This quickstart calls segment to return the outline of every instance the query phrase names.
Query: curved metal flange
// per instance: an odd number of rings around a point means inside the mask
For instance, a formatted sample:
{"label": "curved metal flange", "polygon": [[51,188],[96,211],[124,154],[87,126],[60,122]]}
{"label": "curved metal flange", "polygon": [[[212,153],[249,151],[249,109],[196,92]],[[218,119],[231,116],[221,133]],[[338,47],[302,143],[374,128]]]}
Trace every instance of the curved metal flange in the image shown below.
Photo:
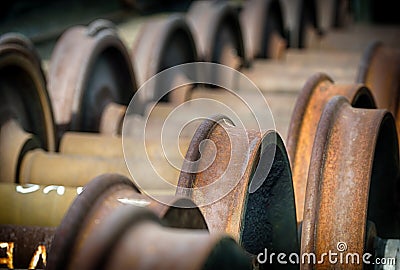
{"label": "curved metal flange", "polygon": [[41,61],[32,43],[25,37],[18,34],[10,33],[0,37],[0,52],[1,92],[1,124],[10,119],[16,119],[26,131],[35,134],[41,142],[42,147],[50,151],[55,151],[55,146],[53,113],[48,94],[46,90],[46,81],[40,65]]}
{"label": "curved metal flange", "polygon": [[257,57],[264,58],[281,58],[286,48],[285,32],[282,11],[280,3],[278,0],[270,0],[266,1],[262,0],[244,1],[244,6],[240,14],[240,20],[243,32],[246,54],[246,59],[249,61]]}
{"label": "curved metal flange", "polygon": [[160,269],[251,269],[249,259],[231,238],[222,234],[215,234],[211,235],[205,230],[193,230],[169,228],[163,227],[157,217],[149,210],[139,206],[126,205],[116,209],[104,219],[91,231],[85,236],[84,243],[79,246],[80,252],[64,269]]}
{"label": "curved metal flange", "polygon": [[[347,253],[356,253],[361,257],[368,249],[367,221],[373,222],[376,226],[377,236],[385,238],[400,238],[400,212],[398,184],[399,161],[398,150],[398,144],[393,116],[385,110],[353,108],[344,97],[333,97],[326,105],[319,122],[310,163],[302,228],[301,253],[315,254],[319,260],[323,253],[330,251],[342,253],[344,258]],[[329,266],[329,260],[324,260],[323,264],[305,263],[301,269],[324,269]],[[347,265],[352,269],[363,269],[363,263]]]}
{"label": "curved metal flange", "polygon": [[111,22],[104,20],[96,20],[86,27],[82,26],[76,26],[67,30],[58,41],[53,51],[50,62],[48,89],[54,106],[55,119],[61,133],[66,130],[85,131],[99,131],[102,114],[109,103],[116,103],[127,106],[134,94],[137,88],[134,74],[128,51],[118,36]]}
{"label": "curved metal flange", "polygon": [[360,83],[363,83],[370,88],[376,102],[378,108],[387,109],[395,116],[397,125],[397,132],[400,136],[400,108],[399,104],[400,98],[400,50],[398,49],[389,47],[380,42],[375,41],[370,43],[363,55],[360,64],[356,81]]}
{"label": "curved metal flange", "polygon": [[292,168],[295,191],[297,218],[301,222],[303,215],[305,192],[313,143],[316,137],[316,129],[324,107],[327,102],[334,96],[338,95],[343,96],[351,102],[352,106],[362,108],[375,108],[375,102],[369,90],[364,86],[359,84],[349,85],[336,85],[328,75],[321,73],[317,73],[308,79],[300,94],[293,111],[288,133],[287,146]]}
{"label": "curved metal flange", "polygon": [[187,19],[192,30],[200,60],[209,62],[213,62],[223,64],[235,69],[239,69],[245,62],[245,55],[243,38],[237,10],[228,2],[222,1],[197,1],[192,3],[187,14]]}
{"label": "curved metal flange", "polygon": [[0,152],[1,168],[0,172],[1,182],[15,182],[18,176],[18,170],[19,164],[24,153],[30,149],[37,147],[41,147],[49,151],[55,151],[55,132],[52,109],[46,87],[45,78],[41,68],[41,61],[32,43],[25,37],[19,34],[10,33],[0,37],[0,124],[1,128],[0,135]]}
{"label": "curved metal flange", "polygon": [[[171,67],[181,64],[198,61],[196,46],[192,34],[184,17],[180,15],[172,15],[167,18],[152,20],[144,24],[135,40],[132,51],[132,59],[138,79],[139,86],[158,73]],[[151,97],[156,97],[161,94],[146,94]],[[161,100],[169,101],[170,97],[166,96]],[[150,99],[148,102],[159,101]],[[159,91],[156,85],[154,91]]]}
{"label": "curved metal flange", "polygon": [[[293,190],[290,167],[285,148],[279,134],[273,131],[269,131],[264,134],[250,130],[244,133],[240,132],[239,128],[225,124],[223,116],[217,116],[202,123],[197,130],[186,156],[184,165],[178,183],[177,194],[188,196],[198,204],[203,204],[207,198],[214,198],[220,191],[219,187],[227,185],[234,181],[233,176],[242,176],[231,191],[206,205],[200,207],[211,232],[227,232],[240,242],[247,252],[256,255],[266,248],[275,252],[298,252],[296,221]],[[205,169],[193,174],[193,162],[200,159],[199,149],[201,149],[201,156],[206,156],[213,144],[216,148],[216,156],[211,165]],[[234,160],[231,151],[243,140],[249,141],[248,149],[243,149],[242,156],[247,156],[241,160]],[[207,193],[197,188],[205,186],[219,182],[212,191],[216,194]],[[201,147],[201,141],[213,141]],[[230,161],[233,166],[229,165]]]}
{"label": "curved metal flange", "polygon": [[[90,243],[85,236],[91,234],[98,229],[100,221],[104,221],[111,213],[124,206],[129,205],[148,208],[160,218],[163,222],[169,226],[179,228],[185,228],[206,229],[207,225],[199,209],[195,206],[191,200],[186,198],[172,197],[170,200],[174,207],[163,205],[145,196],[140,194],[137,188],[132,181],[125,177],[114,174],[108,174],[97,177],[86,185],[82,193],[76,199],[71,206],[57,230],[52,246],[49,262],[48,269],[64,269],[81,263],[82,255],[82,250],[86,250],[90,247]],[[182,205],[191,206],[191,209],[178,208]],[[96,263],[96,261],[88,262],[89,263]]]}

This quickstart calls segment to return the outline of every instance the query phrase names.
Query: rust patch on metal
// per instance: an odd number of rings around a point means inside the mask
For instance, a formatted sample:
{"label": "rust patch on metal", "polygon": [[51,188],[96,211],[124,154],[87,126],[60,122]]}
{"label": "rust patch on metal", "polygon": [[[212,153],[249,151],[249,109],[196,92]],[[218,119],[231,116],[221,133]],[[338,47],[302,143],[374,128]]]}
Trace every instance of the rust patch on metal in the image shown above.
{"label": "rust patch on metal", "polygon": [[358,72],[357,82],[362,83],[369,87],[376,101],[376,104],[378,108],[389,110],[395,117],[397,126],[397,134],[400,135],[400,108],[399,104],[400,96],[400,49],[388,47],[379,42],[372,42],[365,52],[361,60]]}
{"label": "rust patch on metal", "polygon": [[[198,161],[201,157],[199,167],[204,158],[216,147],[216,155],[211,165],[200,171],[195,171],[191,167],[189,171],[182,170],[178,183],[177,194],[188,196],[193,199],[195,203],[199,204],[211,232],[225,232],[233,236],[250,254],[257,254],[263,251],[265,247],[283,251],[298,252],[295,210],[293,191],[290,169],[285,148],[279,136],[276,132],[271,131],[264,134],[251,130],[243,132],[238,128],[213,119],[204,121],[196,132],[186,157],[186,162]],[[212,141],[204,146],[200,157],[199,149],[200,143],[205,140]],[[225,194],[224,188],[236,183],[229,192]],[[216,185],[211,189],[201,189],[210,185]],[[233,155],[232,151],[242,153],[238,156]],[[278,221],[273,215],[281,217]],[[184,163],[183,168],[188,168]],[[224,119],[221,115],[218,119]]]}
{"label": "rust patch on metal", "polygon": [[[336,252],[338,243],[343,241],[347,246],[346,253],[354,253],[363,254],[367,243],[367,221],[373,222],[376,226],[379,237],[390,238],[400,238],[400,222],[398,198],[398,172],[399,168],[398,145],[393,116],[385,110],[353,108],[345,97],[333,97],[324,108],[317,130],[310,163],[302,228],[301,253],[314,253],[317,258],[321,258],[323,252],[331,250]],[[323,264],[303,264],[301,269],[325,269],[330,263],[326,259]],[[345,269],[362,269],[364,264],[347,264]]]}
{"label": "rust patch on metal", "polygon": [[364,86],[360,84],[338,85],[333,83],[332,79],[325,74],[321,73],[317,73],[308,80],[300,94],[293,112],[291,121],[288,133],[287,146],[292,168],[295,191],[296,207],[298,221],[301,221],[303,217],[304,199],[312,149],[315,138],[315,134],[324,106],[332,97],[337,95],[342,96],[349,100],[354,107],[369,108],[375,108],[374,100],[369,90]]}
{"label": "rust patch on metal", "polygon": [[[189,198],[169,197],[170,204],[177,204],[172,207],[160,203],[144,195],[140,194],[138,189],[128,178],[118,175],[109,174],[97,177],[87,185],[71,206],[57,230],[50,252],[48,269],[62,269],[82,265],[84,261],[89,264],[97,264],[100,257],[92,258],[91,262],[87,257],[88,253],[93,254],[91,250],[96,248],[92,241],[96,241],[96,234],[113,213],[127,206],[139,208],[146,208],[151,211],[167,225],[172,227],[179,228],[206,229],[207,226],[200,211]],[[181,205],[191,206],[194,208],[188,209],[180,208]],[[118,222],[116,221],[115,227],[118,228]],[[102,243],[111,245],[113,243]]]}

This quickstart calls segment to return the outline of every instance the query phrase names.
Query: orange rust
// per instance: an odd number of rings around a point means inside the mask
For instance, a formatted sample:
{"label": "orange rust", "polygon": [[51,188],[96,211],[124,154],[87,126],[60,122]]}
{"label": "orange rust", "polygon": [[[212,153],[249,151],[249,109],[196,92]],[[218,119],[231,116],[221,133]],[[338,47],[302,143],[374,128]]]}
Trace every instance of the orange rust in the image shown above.
{"label": "orange rust", "polygon": [[[112,213],[117,212],[126,207],[147,208],[153,212],[169,226],[180,228],[206,229],[207,227],[201,212],[189,198],[170,197],[168,201],[179,206],[193,207],[190,209],[180,208],[176,206],[163,205],[156,201],[148,197],[138,193],[136,186],[128,179],[119,175],[108,174],[97,177],[85,186],[83,191],[74,202],[65,216],[58,229],[52,245],[51,257],[50,255],[48,269],[65,269],[74,269],[74,266],[86,264],[88,259],[87,255],[90,250],[98,248],[92,243],[96,242],[94,238],[98,238],[97,234]],[[97,263],[92,260],[88,263]],[[155,220],[155,217],[149,220]],[[112,253],[111,249],[108,253]]]}
{"label": "orange rust", "polygon": [[[330,251],[340,253],[337,247],[338,242],[344,242],[347,246],[347,250],[342,254],[353,253],[364,254],[368,239],[367,230],[367,222],[371,220],[376,226],[379,237],[396,238],[400,237],[400,229],[399,206],[396,201],[399,169],[398,144],[393,117],[385,110],[353,108],[344,97],[334,97],[327,103],[322,114],[317,130],[311,158],[307,185],[302,232],[301,254],[306,253],[314,253],[319,260],[323,253]],[[323,263],[302,265],[301,269],[326,269],[330,264],[326,258]],[[339,264],[338,267],[344,267],[348,269],[363,269],[363,263],[358,264]]]}
{"label": "orange rust", "polygon": [[400,108],[399,104],[400,94],[400,49],[389,47],[379,42],[376,42],[371,44],[364,54],[359,67],[357,82],[362,83],[369,87],[376,101],[377,108],[387,109],[395,116],[397,127],[397,134],[400,135]]}
{"label": "orange rust", "polygon": [[[188,151],[178,183],[177,194],[189,196],[199,205],[211,232],[227,232],[243,245],[249,253],[256,254],[263,251],[265,247],[271,247],[276,250],[296,251],[297,240],[295,211],[290,169],[284,146],[278,134],[273,131],[262,133],[252,130],[244,131],[240,128],[228,124],[217,117],[202,123],[196,132]],[[277,203],[270,198],[271,194],[264,190],[265,186],[273,185],[277,186],[284,182],[290,185],[288,189],[276,191],[275,195],[283,202],[280,209],[274,208]],[[276,216],[284,215],[287,219],[284,221],[285,225],[278,225],[268,218],[269,211],[273,211]],[[274,245],[272,239],[285,237],[280,234],[283,227],[289,243],[284,240],[280,239],[281,243],[286,242],[279,247]],[[261,199],[254,204],[254,198],[262,197],[269,203],[261,204]],[[263,181],[251,191],[251,185],[256,185],[255,179]],[[260,238],[249,240],[249,235],[262,235]],[[200,161],[191,167],[187,164],[194,161]],[[188,169],[193,169],[197,166],[200,170],[188,172]],[[270,223],[275,228],[270,231],[268,227]],[[258,228],[253,228],[252,223],[257,223]],[[282,172],[286,172],[286,176],[282,176]],[[198,151],[200,146],[201,156]]]}
{"label": "orange rust", "polygon": [[291,162],[295,193],[297,217],[298,221],[303,220],[304,199],[312,149],[315,138],[315,134],[319,120],[325,105],[332,97],[338,95],[343,96],[350,101],[353,106],[367,108],[375,108],[374,101],[368,89],[360,84],[346,85],[337,85],[333,83],[332,79],[325,74],[321,73],[317,73],[308,80],[300,94],[293,112],[291,122],[289,127],[287,143],[288,152]]}

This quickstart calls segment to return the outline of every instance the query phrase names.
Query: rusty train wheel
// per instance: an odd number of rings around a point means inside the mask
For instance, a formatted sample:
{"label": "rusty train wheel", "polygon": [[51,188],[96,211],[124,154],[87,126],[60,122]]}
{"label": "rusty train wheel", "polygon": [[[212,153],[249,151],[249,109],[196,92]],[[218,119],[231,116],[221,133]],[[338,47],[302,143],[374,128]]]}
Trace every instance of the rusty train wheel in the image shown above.
{"label": "rusty train wheel", "polygon": [[[191,197],[200,207],[211,232],[226,232],[235,237],[249,253],[255,255],[261,252],[266,248],[275,252],[298,252],[297,233],[293,190],[290,167],[285,148],[281,139],[276,132],[270,131],[262,135],[255,131],[241,132],[235,127],[225,124],[223,120],[230,121],[222,116],[216,116],[205,121],[200,125],[194,136],[184,161],[197,161],[201,158],[207,159],[207,153],[212,152],[212,146],[208,143],[203,147],[200,155],[199,149],[201,142],[212,141],[216,147],[216,155],[211,165],[204,170],[196,173],[188,172],[193,170],[193,163],[184,164],[178,183],[177,194]],[[242,140],[248,140],[250,149],[242,149],[241,156],[249,157],[241,160],[229,155],[236,149],[235,144],[240,144]],[[219,188],[234,181],[233,177],[242,175],[240,180],[228,194],[219,194]],[[215,194],[205,193],[202,189],[196,189],[219,181],[221,182],[213,189]],[[233,167],[229,165],[229,159],[235,159]],[[210,203],[205,205],[204,200],[210,199]],[[214,199],[214,194],[222,196]],[[201,167],[201,162],[194,164]]]}
{"label": "rusty train wheel", "polygon": [[[256,57],[265,58],[281,58],[286,46],[286,41],[284,38],[285,34],[282,11],[279,1],[274,0],[272,1],[246,1],[240,15],[240,19],[243,31],[246,54],[246,59],[249,61]],[[278,39],[276,43],[274,39]]]}
{"label": "rusty train wheel", "polygon": [[[180,228],[188,228],[205,229],[207,226],[199,210],[190,199],[173,197],[170,200],[176,207],[170,207],[163,205],[140,194],[135,185],[128,178],[118,175],[107,174],[97,177],[86,185],[83,192],[76,199],[71,206],[57,230],[56,235],[52,244],[51,254],[49,257],[49,269],[62,269],[70,267],[76,258],[78,258],[85,239],[84,235],[89,234],[91,230],[95,230],[97,225],[96,220],[102,220],[112,212],[124,205],[134,205],[149,208],[161,218],[164,222],[170,226]],[[179,207],[184,205],[192,207],[192,209],[183,209]]]}
{"label": "rusty train wheel", "polygon": [[198,269],[250,269],[250,262],[248,258],[230,237],[219,234],[209,235],[206,230],[188,230],[163,227],[155,214],[140,206],[126,205],[116,209],[92,231],[87,236],[84,241],[80,258],[71,262],[69,269]]}
{"label": "rusty train wheel", "polygon": [[[398,176],[399,165],[398,144],[394,120],[391,114],[384,110],[372,110],[353,108],[344,97],[335,97],[327,103],[318,126],[311,159],[302,229],[301,252],[305,253],[310,252],[321,258],[323,252],[333,251],[363,254],[367,251],[371,252],[367,244],[374,235],[368,235],[368,221],[375,224],[377,236],[383,238],[400,238],[400,207],[399,203]],[[323,264],[304,264],[301,269],[322,269],[329,263],[326,259]],[[346,269],[363,269],[363,264],[356,264],[346,265]],[[338,243],[344,243],[345,249],[340,248]]]}
{"label": "rusty train wheel", "polygon": [[[12,182],[18,177],[18,167],[25,152],[38,147],[51,151],[55,151],[55,133],[52,109],[46,87],[45,78],[40,65],[41,61],[31,42],[26,38],[18,34],[8,34],[0,37],[0,104],[1,116],[0,121],[1,129],[0,148],[2,149],[0,158],[2,167],[0,171],[1,181]],[[21,126],[21,131],[17,134],[11,134],[17,126]]]}
{"label": "rusty train wheel", "polygon": [[[132,62],[134,63],[137,74],[139,84],[141,85],[153,76],[162,71],[177,65],[197,61],[197,52],[193,37],[184,17],[179,15],[175,15],[164,19],[153,20],[147,23],[142,27],[140,32],[133,47],[132,54]],[[169,101],[170,97],[166,96],[161,101]],[[159,88],[156,86],[154,92]],[[158,100],[149,100],[153,102]],[[152,96],[159,96],[153,94]]]}
{"label": "rusty train wheel", "polygon": [[16,119],[26,131],[35,134],[41,142],[42,147],[50,151],[54,151],[55,147],[53,118],[52,109],[46,89],[45,84],[45,78],[40,65],[41,61],[31,42],[27,39],[17,34],[9,34],[1,37],[0,41],[0,45],[2,84],[2,102],[1,106],[2,112],[1,124],[11,118]]}
{"label": "rusty train wheel", "polygon": [[369,45],[362,57],[358,71],[357,82],[363,83],[369,87],[375,99],[378,108],[387,109],[395,116],[398,137],[400,134],[400,108],[399,104],[400,96],[400,50],[386,46],[379,42],[374,42]]}
{"label": "rusty train wheel", "polygon": [[56,122],[62,132],[67,130],[99,132],[101,118],[108,104],[115,103],[127,106],[136,90],[136,84],[132,66],[128,52],[116,32],[111,22],[103,20],[93,21],[88,27],[78,26],[72,27],[65,32],[58,41],[51,57],[50,64],[48,89],[54,105]]}
{"label": "rusty train wheel", "polygon": [[400,51],[386,46],[379,42],[374,42],[369,45],[363,56],[359,67],[357,81],[358,83],[362,83],[369,87],[376,101],[377,107],[387,109],[394,114],[395,116],[399,107],[398,104],[398,100],[400,97]]}
{"label": "rusty train wheel", "polygon": [[235,69],[239,69],[244,63],[245,54],[242,34],[238,14],[234,7],[227,2],[221,1],[210,2],[206,1],[197,1],[192,3],[188,12],[187,18],[193,31],[194,38],[197,45],[198,54],[202,61],[214,62],[226,65]]}
{"label": "rusty train wheel", "polygon": [[334,84],[331,78],[325,74],[321,73],[317,73],[308,80],[299,96],[293,111],[288,133],[287,146],[292,168],[293,178],[295,190],[296,208],[298,221],[302,221],[304,205],[305,192],[313,143],[316,137],[316,129],[325,104],[335,95],[339,95],[343,96],[351,102],[352,106],[362,108],[375,108],[374,100],[371,94],[367,88],[361,85],[338,85]]}

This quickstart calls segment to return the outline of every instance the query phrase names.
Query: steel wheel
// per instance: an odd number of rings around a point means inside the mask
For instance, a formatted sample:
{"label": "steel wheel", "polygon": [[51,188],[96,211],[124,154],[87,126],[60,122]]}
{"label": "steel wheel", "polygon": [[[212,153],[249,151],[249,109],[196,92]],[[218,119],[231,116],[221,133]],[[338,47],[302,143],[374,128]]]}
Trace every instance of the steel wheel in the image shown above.
{"label": "steel wheel", "polygon": [[[294,199],[290,168],[285,148],[281,139],[276,132],[270,131],[262,135],[254,131],[243,133],[237,128],[223,123],[229,120],[222,116],[217,116],[203,122],[197,130],[189,147],[185,160],[182,171],[178,183],[177,194],[191,197],[200,207],[211,232],[226,232],[234,236],[249,253],[256,255],[266,248],[275,252],[298,252],[296,221],[294,203]],[[210,141],[214,143],[216,148],[216,155],[211,165],[205,169],[195,173],[188,172],[207,163],[208,155],[212,154],[213,145]],[[238,176],[240,179],[227,194],[223,191],[225,186],[231,185]],[[201,155],[199,151],[201,143],[206,143],[202,146]],[[249,142],[247,150],[244,142]],[[210,185],[211,189],[201,189]],[[239,157],[233,154],[240,152]]]}
{"label": "steel wheel", "polygon": [[[281,9],[280,2],[275,0],[269,1],[260,1],[255,0],[255,1],[246,1],[240,15],[240,19],[243,31],[246,53],[246,59],[249,61],[256,57],[265,58],[280,58],[286,46],[286,40],[284,39],[285,33],[283,23],[282,11]],[[279,38],[279,42],[275,42],[274,38]]]}
{"label": "steel wheel", "polygon": [[[302,253],[310,252],[321,258],[323,252],[334,251],[353,253],[357,253],[361,256],[367,251],[371,252],[368,246],[369,239],[375,237],[368,234],[367,226],[369,221],[375,224],[378,238],[400,238],[400,206],[398,202],[399,195],[398,184],[399,161],[397,136],[393,116],[384,110],[370,110],[353,108],[344,97],[334,97],[326,106],[318,126],[312,154],[308,179],[302,231],[301,248]],[[322,269],[330,264],[325,259],[324,264],[304,264],[301,269]],[[363,263],[346,265],[346,269],[363,269]],[[339,247],[339,243],[345,243],[346,250]]]}
{"label": "steel wheel", "polygon": [[308,173],[310,165],[310,161],[313,144],[316,137],[316,129],[324,107],[327,102],[334,96],[339,95],[343,96],[351,102],[352,106],[363,108],[374,108],[375,104],[371,94],[367,88],[361,85],[336,85],[326,74],[318,73],[313,76],[308,80],[300,94],[293,112],[288,134],[287,145],[289,155],[291,162],[295,192],[297,217],[300,222],[303,216],[305,193]]}
{"label": "steel wheel", "polygon": [[136,83],[128,52],[113,27],[112,23],[104,20],[96,20],[87,27],[79,26],[73,27],[67,30],[58,41],[51,57],[48,88],[54,105],[56,122],[61,130],[90,131],[94,132],[99,131],[102,115],[109,103],[116,103],[127,106],[136,90]]}
{"label": "steel wheel", "polygon": [[[143,26],[134,44],[132,52],[132,58],[138,77],[138,81],[140,85],[158,73],[171,67],[182,64],[197,61],[197,52],[193,37],[184,17],[175,15],[165,19],[152,20]],[[154,98],[147,102],[158,101],[156,97],[160,96],[163,93],[154,93],[148,95]],[[162,101],[170,101],[169,95],[162,98]],[[160,87],[155,86],[154,92],[159,91]]]}
{"label": "steel wheel", "polygon": [[191,4],[187,17],[193,32],[197,46],[198,54],[203,61],[220,63],[231,67],[238,70],[244,63],[244,47],[242,34],[237,11],[228,2],[216,2],[198,1]]}

